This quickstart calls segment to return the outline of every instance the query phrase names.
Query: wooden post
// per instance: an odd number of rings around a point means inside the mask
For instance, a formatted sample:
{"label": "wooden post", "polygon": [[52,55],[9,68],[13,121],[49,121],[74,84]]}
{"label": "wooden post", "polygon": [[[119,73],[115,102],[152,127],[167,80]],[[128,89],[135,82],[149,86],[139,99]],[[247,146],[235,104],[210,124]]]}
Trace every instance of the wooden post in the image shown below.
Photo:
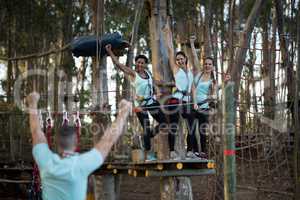
{"label": "wooden post", "polygon": [[10,114],[8,119],[9,121],[9,133],[10,149],[10,155],[11,161],[15,161],[15,146],[14,133],[15,131],[13,129],[14,125],[13,127],[13,122],[12,120],[13,116],[11,115]]}
{"label": "wooden post", "polygon": [[235,200],[236,198],[236,166],[235,143],[235,119],[236,115],[235,106],[234,89],[234,85],[231,81],[226,85],[225,90],[225,111],[224,115],[225,119],[225,130],[223,131],[224,137],[224,194],[225,200]]}
{"label": "wooden post", "polygon": [[158,135],[156,135],[154,139],[155,141],[155,149],[157,153],[157,156],[158,160],[165,160],[169,159],[169,149],[168,136],[168,132],[160,131]]}
{"label": "wooden post", "polygon": [[[168,17],[171,11],[167,7],[171,5],[171,0],[149,0],[145,2],[149,12],[148,20],[149,24],[150,36],[152,55],[152,62],[154,79],[159,80],[163,80],[169,83],[172,79],[172,73],[170,68],[168,64],[168,56],[167,52],[163,38],[163,34],[162,29],[166,24]],[[161,180],[161,200],[192,200],[192,193],[191,182],[189,177],[183,177],[179,178],[175,177],[162,177]],[[162,155],[162,158],[167,158],[169,155],[169,151],[165,152],[158,152],[158,155]],[[164,89],[163,93],[170,92],[168,89]]]}
{"label": "wooden post", "polygon": [[297,22],[297,43],[298,47],[297,48],[298,56],[297,60],[296,77],[295,91],[294,110],[295,115],[294,120],[295,127],[294,131],[295,135],[294,144],[294,163],[295,193],[294,199],[300,199],[300,154],[299,150],[300,140],[299,142],[300,136],[299,115],[299,101],[300,89],[299,91],[300,85],[300,57],[299,59],[300,51],[300,10],[299,12],[300,6],[300,2],[298,7]]}

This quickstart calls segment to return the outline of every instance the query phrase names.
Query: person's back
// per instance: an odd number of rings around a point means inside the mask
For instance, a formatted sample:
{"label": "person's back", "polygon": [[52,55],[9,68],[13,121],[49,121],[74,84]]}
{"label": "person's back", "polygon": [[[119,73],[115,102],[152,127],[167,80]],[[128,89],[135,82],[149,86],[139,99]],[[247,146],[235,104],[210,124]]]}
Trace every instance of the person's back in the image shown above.
{"label": "person's back", "polygon": [[57,140],[58,154],[53,153],[48,146],[46,138],[40,126],[37,108],[39,97],[38,93],[33,93],[28,96],[27,101],[29,105],[29,115],[33,146],[33,156],[37,164],[40,171],[42,186],[42,192],[43,200],[84,200],[86,197],[88,175],[101,166],[104,160],[108,154],[111,148],[120,136],[125,125],[131,108],[131,103],[124,100],[121,101],[119,105],[119,113],[116,119],[111,126],[107,129],[99,142],[95,144],[94,148],[87,152],[82,154],[77,154],[74,152],[76,148],[77,140],[74,126],[63,125],[57,134]]}
{"label": "person's back", "polygon": [[44,200],[81,200],[85,199],[87,188],[87,179],[89,174],[99,167],[100,167],[103,162],[103,159],[100,153],[95,149],[90,150],[90,151],[83,154],[78,154],[66,155],[62,158],[58,155],[49,150],[48,145],[44,143],[34,145],[33,154],[36,161],[38,165],[42,182],[43,190],[42,194]]}

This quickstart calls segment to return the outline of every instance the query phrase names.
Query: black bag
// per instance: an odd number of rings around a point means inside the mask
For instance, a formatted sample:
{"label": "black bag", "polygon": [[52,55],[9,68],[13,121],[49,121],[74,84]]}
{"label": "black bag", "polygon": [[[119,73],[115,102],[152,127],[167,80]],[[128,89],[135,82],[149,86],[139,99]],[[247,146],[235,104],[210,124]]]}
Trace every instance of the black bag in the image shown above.
{"label": "black bag", "polygon": [[129,44],[127,41],[123,40],[121,34],[117,32],[115,32],[111,34],[106,34],[100,39],[102,40],[97,40],[97,36],[82,36],[74,39],[71,43],[71,50],[74,56],[77,57],[81,56],[85,57],[92,56],[96,56],[98,50],[100,57],[102,57],[107,54],[105,47],[107,44],[111,44],[113,50],[118,50],[118,53],[115,54],[120,57],[120,51],[129,46]]}

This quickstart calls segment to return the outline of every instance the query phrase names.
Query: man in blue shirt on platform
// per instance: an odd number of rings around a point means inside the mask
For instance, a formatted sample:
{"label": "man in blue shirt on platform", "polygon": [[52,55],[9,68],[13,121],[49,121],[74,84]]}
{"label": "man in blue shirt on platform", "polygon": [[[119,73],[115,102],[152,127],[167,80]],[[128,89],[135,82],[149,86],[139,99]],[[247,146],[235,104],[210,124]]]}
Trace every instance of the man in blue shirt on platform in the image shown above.
{"label": "man in blue shirt on platform", "polygon": [[51,151],[48,146],[46,138],[40,126],[37,107],[39,99],[39,94],[34,92],[27,97],[27,101],[29,108],[30,127],[32,136],[33,148],[33,156],[37,164],[40,171],[42,186],[42,192],[43,200],[82,200],[86,199],[88,177],[91,173],[102,165],[111,148],[123,132],[122,130],[127,121],[128,116],[131,110],[131,103],[124,100],[122,100],[119,106],[119,112],[118,116],[111,126],[107,129],[99,142],[88,152],[81,154],[75,153],[77,142],[76,132],[74,127],[65,125],[62,127],[57,135],[57,140],[58,154]]}

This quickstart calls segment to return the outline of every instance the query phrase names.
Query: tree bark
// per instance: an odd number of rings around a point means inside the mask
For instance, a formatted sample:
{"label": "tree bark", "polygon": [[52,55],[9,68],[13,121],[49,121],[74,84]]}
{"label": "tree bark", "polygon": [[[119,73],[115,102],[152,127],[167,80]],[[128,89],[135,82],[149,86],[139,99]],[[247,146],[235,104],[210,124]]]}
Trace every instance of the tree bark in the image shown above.
{"label": "tree bark", "polygon": [[204,45],[205,53],[205,57],[210,56],[212,56],[212,50],[211,33],[211,6],[212,2],[211,0],[207,0],[205,6],[205,35]]}
{"label": "tree bark", "polygon": [[[154,78],[157,80],[172,81],[172,73],[169,65],[168,64],[168,56],[163,37],[162,29],[164,25],[167,25],[168,15],[167,9],[170,2],[168,4],[167,0],[148,0],[149,16],[149,25],[150,35],[152,54],[152,61]],[[192,200],[192,191],[191,182],[189,177],[180,177],[182,178],[174,177],[161,177],[161,200]]]}
{"label": "tree bark", "polygon": [[229,36],[228,45],[229,53],[228,51],[229,57],[229,66],[233,66],[233,59],[235,51],[234,44],[234,40],[233,40],[235,33],[233,29],[234,25],[235,15],[234,16],[235,4],[235,0],[230,0],[229,2],[230,8],[229,13],[230,17],[229,22],[229,28],[228,32]]}
{"label": "tree bark", "polygon": [[271,45],[269,37],[269,29],[268,25],[269,17],[269,11],[266,11],[268,12],[264,14],[262,22],[262,30],[263,28],[262,37],[263,56],[262,65],[262,76],[264,84],[264,94],[263,92],[264,100],[264,116],[273,119],[272,111],[275,104],[273,104],[273,100],[274,96],[272,94],[270,89],[271,81],[274,80],[274,76],[272,77],[270,76],[271,70],[274,66],[272,66],[271,59]]}
{"label": "tree bark", "polygon": [[166,24],[167,20],[167,0],[148,0],[149,14],[148,18],[150,34],[150,44],[152,52],[151,58],[152,57],[153,74],[156,80],[164,80],[168,82],[172,80],[173,79],[171,70],[169,66],[168,65],[168,57],[166,47],[165,47],[162,35],[163,34],[161,30],[164,25]]}
{"label": "tree bark", "polygon": [[275,0],[276,15],[278,32],[279,36],[280,44],[281,57],[283,64],[283,66],[286,70],[286,76],[288,92],[288,102],[290,102],[292,103],[294,95],[294,86],[293,81],[294,83],[293,70],[293,65],[290,61],[288,49],[288,45],[286,39],[286,37],[284,37],[285,32],[284,31],[284,27],[285,21],[284,23],[283,8],[282,1],[280,0]]}

